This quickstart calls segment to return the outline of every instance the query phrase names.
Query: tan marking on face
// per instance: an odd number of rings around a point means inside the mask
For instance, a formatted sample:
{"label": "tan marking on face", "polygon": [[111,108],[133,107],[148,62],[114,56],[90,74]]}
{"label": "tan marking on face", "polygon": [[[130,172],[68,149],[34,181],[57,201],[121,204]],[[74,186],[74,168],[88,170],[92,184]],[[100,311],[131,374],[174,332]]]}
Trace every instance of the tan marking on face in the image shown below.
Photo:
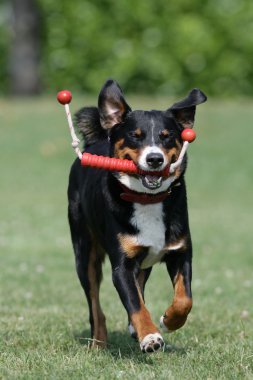
{"label": "tan marking on face", "polygon": [[[176,162],[180,154],[182,148],[182,144],[180,144],[180,143],[177,138],[176,141],[177,149],[176,147],[177,151],[176,158]],[[177,177],[181,176],[180,175],[180,165],[179,168],[178,166],[173,174]]]}
{"label": "tan marking on face", "polygon": [[[176,147],[170,148],[172,149],[167,150],[161,145],[160,144],[160,149],[162,150],[165,155],[167,159],[169,164],[175,163],[177,161],[181,151],[182,147],[182,146],[178,140],[177,138],[176,141]],[[177,176],[176,177],[180,175],[180,167],[178,167],[173,174],[173,176]]]}
{"label": "tan marking on face", "polygon": [[150,314],[146,308],[139,287],[138,288],[138,292],[140,303],[140,307],[139,311],[135,312],[130,316],[132,324],[137,334],[138,338],[140,342],[143,340],[146,335],[154,333],[159,333],[159,331],[153,322],[152,322]]}
{"label": "tan marking on face", "polygon": [[126,257],[132,258],[136,257],[140,252],[142,248],[137,242],[137,241],[136,237],[132,235],[118,233],[118,238],[122,251],[128,256]]}
{"label": "tan marking on face", "polygon": [[[107,331],[105,321],[105,317],[103,313],[100,305],[99,296],[99,284],[97,280],[96,266],[98,265],[97,258],[98,253],[96,248],[93,246],[91,250],[90,255],[88,266],[88,276],[90,288],[89,294],[91,299],[91,306],[94,324],[93,336],[93,340],[90,347],[99,347],[103,348],[106,346],[107,338]],[[102,265],[102,259],[99,264]]]}
{"label": "tan marking on face", "polygon": [[139,128],[137,128],[134,132],[135,136],[137,137],[141,137],[142,135],[142,130]]}
{"label": "tan marking on face", "polygon": [[124,143],[124,139],[123,138],[121,139],[115,143],[114,149],[116,153],[117,152],[121,149],[121,148]]}
{"label": "tan marking on face", "polygon": [[179,155],[180,151],[175,147],[171,148],[172,149],[166,150],[161,144],[159,147],[163,152],[165,156],[166,156],[169,163],[174,163],[177,159]]}
{"label": "tan marking on face", "polygon": [[164,137],[168,137],[169,135],[169,131],[167,129],[163,129],[165,130],[161,131],[161,135]]}
{"label": "tan marking on face", "polygon": [[178,272],[174,280],[174,296],[172,304],[165,312],[163,321],[166,327],[171,331],[173,331],[181,327],[185,324],[188,315],[192,307],[192,299],[187,296],[184,283],[184,279],[182,273]]}
{"label": "tan marking on face", "polygon": [[124,143],[124,139],[122,137],[122,139],[118,141],[115,145],[114,150],[114,155],[116,158],[125,159],[128,155],[136,164],[138,161],[139,153],[140,153],[138,149],[134,149],[127,147],[122,147]]}

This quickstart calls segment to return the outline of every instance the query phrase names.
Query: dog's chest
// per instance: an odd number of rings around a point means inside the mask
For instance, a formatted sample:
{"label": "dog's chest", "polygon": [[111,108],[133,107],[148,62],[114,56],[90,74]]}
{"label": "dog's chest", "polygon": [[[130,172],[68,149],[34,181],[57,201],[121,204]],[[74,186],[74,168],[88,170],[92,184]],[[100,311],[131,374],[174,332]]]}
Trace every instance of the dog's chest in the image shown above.
{"label": "dog's chest", "polygon": [[163,249],[165,245],[165,227],[163,217],[163,208],[162,203],[160,203],[149,205],[143,205],[135,203],[134,206],[134,211],[133,215],[131,219],[131,224],[138,229],[138,233],[136,237],[138,245],[149,247],[147,255],[141,264],[141,268],[144,269],[149,267],[160,261],[164,253]]}

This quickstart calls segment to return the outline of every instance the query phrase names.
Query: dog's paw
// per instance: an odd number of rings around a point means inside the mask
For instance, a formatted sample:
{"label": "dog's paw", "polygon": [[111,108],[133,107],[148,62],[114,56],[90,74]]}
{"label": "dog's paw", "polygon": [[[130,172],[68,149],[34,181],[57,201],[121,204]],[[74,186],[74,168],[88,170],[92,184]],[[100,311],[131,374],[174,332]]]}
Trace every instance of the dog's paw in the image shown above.
{"label": "dog's paw", "polygon": [[137,334],[132,324],[130,322],[128,325],[128,330],[130,334],[130,335],[133,339],[137,340]]}
{"label": "dog's paw", "polygon": [[170,333],[174,332],[170,330],[169,330],[165,324],[164,323],[164,316],[161,316],[160,319],[160,328],[161,328],[163,332]]}
{"label": "dog's paw", "polygon": [[158,351],[162,349],[164,345],[164,342],[162,336],[158,333],[153,333],[155,334],[150,334],[146,335],[144,339],[141,341],[140,346],[142,352],[146,353],[150,353]]}

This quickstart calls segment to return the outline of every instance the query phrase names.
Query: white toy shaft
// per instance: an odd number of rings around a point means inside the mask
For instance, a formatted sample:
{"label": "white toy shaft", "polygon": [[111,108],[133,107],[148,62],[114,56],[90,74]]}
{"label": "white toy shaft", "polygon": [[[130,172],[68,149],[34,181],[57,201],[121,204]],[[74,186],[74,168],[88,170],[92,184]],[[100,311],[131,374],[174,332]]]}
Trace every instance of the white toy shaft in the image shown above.
{"label": "white toy shaft", "polygon": [[185,141],[184,143],[181,151],[177,161],[170,166],[170,173],[175,173],[173,172],[177,169],[176,168],[180,166],[183,160],[185,154],[189,145],[189,142]]}
{"label": "white toy shaft", "polygon": [[71,134],[72,140],[72,146],[80,160],[82,158],[82,154],[78,146],[80,142],[80,141],[76,135],[73,124],[71,116],[70,107],[69,109],[69,104],[64,104],[67,117],[69,128]]}

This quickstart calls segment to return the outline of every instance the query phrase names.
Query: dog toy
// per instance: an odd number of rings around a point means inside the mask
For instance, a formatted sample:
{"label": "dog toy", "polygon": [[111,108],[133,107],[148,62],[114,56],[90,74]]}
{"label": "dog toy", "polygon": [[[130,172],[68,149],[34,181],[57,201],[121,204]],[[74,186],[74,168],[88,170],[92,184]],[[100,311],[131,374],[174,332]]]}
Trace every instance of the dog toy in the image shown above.
{"label": "dog toy", "polygon": [[[82,153],[79,148],[80,141],[76,135],[74,128],[70,111],[69,104],[72,100],[72,96],[71,92],[67,90],[65,90],[58,92],[57,99],[60,104],[64,105],[69,127],[70,132],[72,139],[72,146],[80,160],[82,166],[89,166],[103,169],[113,171],[118,171],[137,174],[147,174],[147,172],[139,168],[135,165],[133,161],[126,159],[121,159],[94,155],[86,152]],[[152,170],[152,176],[157,174],[164,177],[167,177],[175,171],[177,167],[181,165],[183,159],[188,147],[189,143],[193,142],[196,138],[196,134],[194,130],[189,128],[183,130],[181,137],[184,142],[178,159],[178,160],[169,167],[167,167],[162,171],[157,172]]]}

